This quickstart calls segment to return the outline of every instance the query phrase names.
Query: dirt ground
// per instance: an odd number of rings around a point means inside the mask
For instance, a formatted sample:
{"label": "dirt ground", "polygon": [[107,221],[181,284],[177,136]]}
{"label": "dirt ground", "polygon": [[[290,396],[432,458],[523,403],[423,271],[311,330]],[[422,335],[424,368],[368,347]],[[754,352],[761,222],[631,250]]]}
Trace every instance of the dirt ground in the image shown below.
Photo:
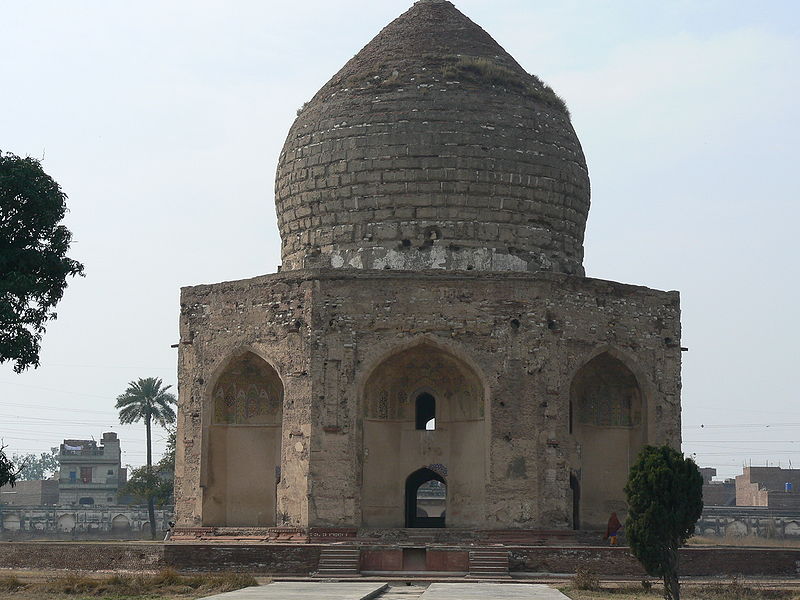
{"label": "dirt ground", "polygon": [[[735,580],[718,583],[681,583],[681,600],[800,600],[800,580],[761,582],[742,582]],[[557,585],[558,589],[573,600],[656,600],[663,597],[663,587],[655,582],[648,590],[641,584],[625,584],[617,585],[600,583],[600,589],[592,590],[580,590],[571,585]]]}
{"label": "dirt ground", "polygon": [[112,600],[151,600],[155,599],[190,600],[258,584],[252,576],[232,573],[208,575],[181,575],[172,570],[165,570],[155,574],[72,573],[36,571],[15,572],[9,571],[0,572],[0,598],[12,600],[76,600],[101,598]]}

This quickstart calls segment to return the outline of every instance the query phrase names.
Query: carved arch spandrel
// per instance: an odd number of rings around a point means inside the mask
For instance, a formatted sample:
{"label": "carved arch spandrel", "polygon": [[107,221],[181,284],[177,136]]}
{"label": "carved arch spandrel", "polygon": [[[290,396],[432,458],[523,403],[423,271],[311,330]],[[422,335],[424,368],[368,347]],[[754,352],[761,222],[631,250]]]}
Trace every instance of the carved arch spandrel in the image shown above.
{"label": "carved arch spandrel", "polygon": [[575,399],[573,395],[573,385],[580,372],[592,361],[602,355],[607,355],[621,363],[633,376],[639,388],[641,408],[641,419],[640,423],[644,426],[643,431],[644,437],[652,443],[658,440],[655,418],[658,397],[657,388],[653,381],[652,376],[634,355],[614,345],[608,344],[602,344],[595,347],[575,361],[565,377],[564,400],[568,405],[574,419],[573,424],[577,424],[577,406],[573,406]]}
{"label": "carved arch spandrel", "polygon": [[609,427],[633,427],[641,424],[643,406],[641,389],[635,376],[623,362],[607,353],[601,353],[582,366],[571,383],[571,395],[573,403],[573,413],[576,424]]}
{"label": "carved arch spandrel", "polygon": [[284,387],[283,382],[276,368],[268,360],[251,349],[240,349],[221,361],[206,388],[206,422],[215,425],[280,425],[283,411]]}
{"label": "carved arch spandrel", "polygon": [[405,421],[414,419],[414,402],[419,393],[426,392],[438,399],[447,409],[449,420],[468,420],[483,419],[485,413],[483,388],[479,379],[463,362],[442,350],[424,344],[402,350],[384,360],[380,366],[373,370],[365,385],[364,414],[366,418]]}

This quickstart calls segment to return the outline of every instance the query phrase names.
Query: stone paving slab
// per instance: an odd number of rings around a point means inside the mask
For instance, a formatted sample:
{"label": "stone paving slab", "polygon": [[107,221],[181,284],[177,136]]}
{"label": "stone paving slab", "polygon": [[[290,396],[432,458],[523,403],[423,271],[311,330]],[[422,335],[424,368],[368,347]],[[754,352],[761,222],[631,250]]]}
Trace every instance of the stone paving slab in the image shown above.
{"label": "stone paving slab", "polygon": [[477,583],[432,583],[421,596],[419,600],[570,600],[559,591],[546,585],[538,584]]}
{"label": "stone paving slab", "polygon": [[367,600],[375,597],[387,587],[387,583],[339,582],[277,582],[266,585],[249,587],[208,597],[206,599],[221,600]]}

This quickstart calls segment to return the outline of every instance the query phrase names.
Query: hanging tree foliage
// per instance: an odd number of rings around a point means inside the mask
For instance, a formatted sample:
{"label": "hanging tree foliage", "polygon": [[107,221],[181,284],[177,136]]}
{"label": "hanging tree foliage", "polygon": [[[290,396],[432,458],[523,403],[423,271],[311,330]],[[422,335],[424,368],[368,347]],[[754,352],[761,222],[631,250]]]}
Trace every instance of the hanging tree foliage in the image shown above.
{"label": "hanging tree foliage", "polygon": [[83,274],[83,265],[67,256],[71,241],[71,232],[60,224],[66,213],[66,196],[55,181],[43,171],[38,160],[0,152],[0,363],[12,360],[16,373],[39,365],[40,344],[46,322],[56,318],[54,307],[62,297],[67,284],[67,277]]}
{"label": "hanging tree foliage", "polygon": [[5,453],[5,446],[0,445],[0,487],[6,485],[14,486],[17,481],[19,470],[15,465],[12,460],[7,457]]}

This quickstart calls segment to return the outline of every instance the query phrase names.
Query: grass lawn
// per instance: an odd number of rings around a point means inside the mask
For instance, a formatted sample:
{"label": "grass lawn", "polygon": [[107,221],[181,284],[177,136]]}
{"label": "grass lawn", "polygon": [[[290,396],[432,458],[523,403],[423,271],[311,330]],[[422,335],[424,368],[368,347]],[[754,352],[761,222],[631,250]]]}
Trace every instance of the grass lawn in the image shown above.
{"label": "grass lawn", "polygon": [[18,600],[76,600],[101,598],[121,600],[181,599],[188,600],[243,588],[258,584],[251,575],[239,574],[191,575],[183,576],[172,570],[165,570],[156,575],[113,575],[109,577],[91,577],[79,574],[63,575],[48,578],[43,581],[24,581],[13,575],[0,575],[0,598]]}

